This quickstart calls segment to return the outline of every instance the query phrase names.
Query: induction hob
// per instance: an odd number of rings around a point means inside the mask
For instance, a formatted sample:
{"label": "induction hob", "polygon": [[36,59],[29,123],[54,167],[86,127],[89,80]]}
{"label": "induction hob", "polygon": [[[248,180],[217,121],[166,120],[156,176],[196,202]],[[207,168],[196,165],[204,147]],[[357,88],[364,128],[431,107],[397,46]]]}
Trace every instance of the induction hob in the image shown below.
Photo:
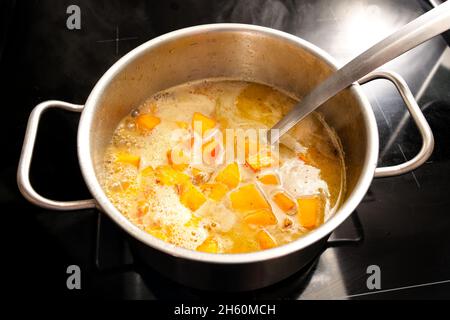
{"label": "induction hob", "polygon": [[[94,210],[61,213],[34,207],[21,196],[16,185],[15,174],[28,115],[37,103],[51,98],[82,104],[101,75],[123,55],[135,47],[163,33],[192,25],[220,22],[252,23],[282,30],[299,36],[319,46],[344,63],[377,41],[432,7],[428,1],[390,0],[337,1],[253,0],[229,1],[190,0],[178,1],[50,1],[5,1],[3,7],[0,71],[3,102],[2,155],[0,194],[5,240],[4,267],[13,294],[43,297],[142,299],[206,299],[231,296],[226,293],[200,291],[180,286],[133,260],[124,235],[106,216]],[[427,163],[413,172],[399,177],[374,180],[364,200],[353,214],[333,235],[330,244],[315,261],[287,280],[268,288],[232,296],[253,299],[407,299],[450,298],[450,197],[450,50],[444,34],[431,40],[385,66],[403,76],[417,99],[435,135],[435,151]],[[76,157],[76,133],[79,115],[54,111],[47,113],[39,131],[31,178],[36,189],[47,197],[64,200],[90,198],[81,177]],[[392,165],[413,157],[420,147],[419,133],[408,117],[402,100],[390,84],[380,80],[363,86],[376,115],[380,136],[380,165]],[[79,265],[82,272],[82,290],[68,290],[66,286],[68,265]],[[67,30],[67,6],[77,4],[81,10],[81,30]],[[372,265],[380,267],[381,290],[369,290],[367,268]]]}

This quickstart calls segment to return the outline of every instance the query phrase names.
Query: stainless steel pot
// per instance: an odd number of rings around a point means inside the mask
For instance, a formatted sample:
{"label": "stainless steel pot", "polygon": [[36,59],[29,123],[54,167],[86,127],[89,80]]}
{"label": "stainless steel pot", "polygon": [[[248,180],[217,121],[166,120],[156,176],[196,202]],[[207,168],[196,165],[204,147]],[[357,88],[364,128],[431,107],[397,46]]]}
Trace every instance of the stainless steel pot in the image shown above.
{"label": "stainless steel pot", "polygon": [[[110,203],[97,179],[103,174],[103,154],[119,121],[148,97],[161,90],[193,80],[222,77],[254,81],[278,87],[300,98],[338,68],[337,64],[328,54],[306,41],[292,35],[275,30],[257,26],[237,24],[215,24],[192,27],[163,35],[140,46],[126,55],[110,68],[95,86],[84,106],[55,101],[47,101],[36,106],[30,117],[18,170],[18,184],[22,193],[31,202],[46,209],[67,210],[97,207],[104,212],[131,236],[134,250],[146,263],[172,279],[189,286],[207,289],[234,290],[248,290],[267,286],[287,277],[300,269],[320,252],[332,232],[353,212],[364,196],[373,178],[397,175],[414,169],[426,161],[433,149],[433,137],[429,127],[406,84],[399,76],[388,72],[377,72],[361,80],[362,84],[376,78],[387,78],[396,85],[421,133],[423,145],[416,157],[402,164],[391,167],[377,168],[378,146],[378,133],[375,118],[370,105],[357,83],[322,106],[319,110],[341,138],[347,169],[347,189],[344,201],[334,216],[321,226],[303,237],[289,244],[269,250],[244,254],[211,254],[192,251],[174,246],[151,236],[131,223]],[[46,199],[33,189],[29,180],[29,169],[40,115],[49,108],[61,108],[72,111],[82,112],[78,133],[78,156],[85,181],[94,198],[90,200],[63,202]]]}

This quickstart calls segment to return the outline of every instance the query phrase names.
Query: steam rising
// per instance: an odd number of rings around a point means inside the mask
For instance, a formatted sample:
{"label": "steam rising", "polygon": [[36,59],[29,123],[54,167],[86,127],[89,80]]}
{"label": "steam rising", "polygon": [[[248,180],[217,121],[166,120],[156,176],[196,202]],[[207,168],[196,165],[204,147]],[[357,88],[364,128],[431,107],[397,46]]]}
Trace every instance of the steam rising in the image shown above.
{"label": "steam rising", "polygon": [[242,0],[238,1],[227,1],[223,2],[223,6],[219,13],[218,18],[219,22],[228,22],[247,23],[265,26],[277,29],[282,29],[284,30],[289,28],[289,20],[288,18],[293,9],[290,1],[268,0],[262,0],[258,1],[250,0]]}

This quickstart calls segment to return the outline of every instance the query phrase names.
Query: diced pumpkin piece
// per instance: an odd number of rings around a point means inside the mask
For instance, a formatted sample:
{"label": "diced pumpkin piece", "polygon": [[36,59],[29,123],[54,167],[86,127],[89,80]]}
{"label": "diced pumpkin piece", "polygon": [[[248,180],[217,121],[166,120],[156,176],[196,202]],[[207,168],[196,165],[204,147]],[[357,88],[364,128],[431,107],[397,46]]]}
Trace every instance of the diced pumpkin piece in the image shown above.
{"label": "diced pumpkin piece", "polygon": [[116,161],[123,163],[129,164],[135,166],[135,167],[139,167],[140,163],[140,156],[138,156],[123,152],[122,152],[117,155]]}
{"label": "diced pumpkin piece", "polygon": [[123,191],[127,190],[130,186],[131,185],[130,182],[126,181],[121,182],[120,184],[122,191]]}
{"label": "diced pumpkin piece", "polygon": [[270,151],[266,150],[262,150],[257,153],[248,156],[246,160],[247,165],[255,172],[256,172],[264,168],[270,167],[275,164],[275,159],[272,155]]}
{"label": "diced pumpkin piece", "polygon": [[201,218],[201,217],[194,215],[192,215],[191,219],[184,225],[187,227],[196,227],[194,228],[198,227],[202,219]]}
{"label": "diced pumpkin piece", "polygon": [[169,166],[165,165],[161,166],[160,166],[156,169],[156,173],[157,181],[162,184],[168,186],[176,185],[180,185],[185,183],[189,181],[189,176],[176,170]]}
{"label": "diced pumpkin piece", "polygon": [[216,201],[220,201],[226,194],[229,191],[228,186],[222,183],[218,182],[219,183],[208,183],[201,186],[201,189],[207,197]]}
{"label": "diced pumpkin piece", "polygon": [[234,135],[234,152],[235,156],[240,160],[238,161],[245,161],[248,157],[251,154],[255,154],[259,152],[261,147],[261,146],[258,140],[252,139],[246,136],[244,140],[238,136]]}
{"label": "diced pumpkin piece", "polygon": [[124,180],[124,181],[113,182],[115,183],[111,184],[109,188],[111,192],[117,193],[118,192],[124,192],[128,191],[132,192],[137,190],[136,189],[132,183],[128,180]]}
{"label": "diced pumpkin piece", "polygon": [[228,165],[218,173],[215,179],[215,181],[220,182],[226,185],[231,189],[233,189],[237,187],[240,182],[240,174],[239,165],[236,163],[232,163]]}
{"label": "diced pumpkin piece", "polygon": [[277,176],[274,174],[265,174],[267,175],[260,176],[258,179],[260,182],[266,185],[277,185],[279,184],[279,180]]}
{"label": "diced pumpkin piece", "polygon": [[264,230],[262,230],[257,233],[256,238],[257,242],[258,242],[261,249],[268,249],[272,248],[276,246],[276,242],[268,232]]}
{"label": "diced pumpkin piece", "polygon": [[246,159],[250,154],[255,154],[259,152],[261,147],[258,140],[246,139],[245,142],[245,155]]}
{"label": "diced pumpkin piece", "polygon": [[209,253],[217,253],[218,251],[218,245],[217,241],[211,238],[207,238],[200,246],[198,246],[196,250],[199,251]]}
{"label": "diced pumpkin piece", "polygon": [[268,203],[260,192],[254,184],[250,184],[245,186],[244,186],[235,191],[230,194],[230,197],[232,208],[238,211],[243,212],[249,212],[264,209],[269,209],[270,207]]}
{"label": "diced pumpkin piece", "polygon": [[186,183],[190,183],[190,179],[189,175],[185,174],[185,173],[174,170],[177,172],[176,178],[177,182],[178,185],[182,185]]}
{"label": "diced pumpkin piece", "polygon": [[143,194],[144,195],[148,195],[148,194],[152,189],[151,185],[155,182],[156,174],[155,170],[150,166],[148,166],[139,172],[138,183],[139,181],[138,188],[139,193]]}
{"label": "diced pumpkin piece", "polygon": [[193,211],[195,211],[206,201],[206,197],[193,185],[190,183],[184,183],[181,188],[180,201],[183,205]]}
{"label": "diced pumpkin piece", "polygon": [[149,209],[149,207],[148,202],[144,200],[139,200],[137,206],[137,213],[136,213],[138,217],[142,217],[148,213]]}
{"label": "diced pumpkin piece", "polygon": [[190,156],[182,149],[172,149],[167,152],[167,156],[169,164],[176,170],[181,171],[182,171],[186,170],[189,165],[190,160]]}
{"label": "diced pumpkin piece", "polygon": [[272,198],[276,205],[286,213],[290,212],[291,211],[295,208],[295,202],[289,196],[282,192],[277,192]]}
{"label": "diced pumpkin piece", "polygon": [[213,129],[216,125],[216,121],[198,112],[195,112],[192,119],[192,127],[199,135],[204,136],[205,133],[209,130]]}
{"label": "diced pumpkin piece", "polygon": [[153,174],[154,176],[155,171],[152,166],[149,166],[140,171],[141,176],[148,177],[152,176]]}
{"label": "diced pumpkin piece", "polygon": [[138,127],[139,128],[145,130],[151,130],[157,126],[161,122],[160,118],[153,116],[149,114],[141,114],[143,115],[139,115],[136,119],[136,124]]}
{"label": "diced pumpkin piece", "polygon": [[150,227],[145,229],[147,233],[148,233],[157,238],[161,240],[166,241],[168,240],[168,238],[166,234],[162,229],[158,228]]}
{"label": "diced pumpkin piece", "polygon": [[248,224],[252,224],[260,226],[274,225],[278,222],[275,216],[270,210],[266,209],[262,209],[256,211],[249,214],[244,217],[244,222]]}
{"label": "diced pumpkin piece", "polygon": [[310,229],[315,228],[323,222],[324,214],[323,201],[320,196],[314,196],[310,197],[306,197],[297,199],[298,207],[298,219],[300,224],[304,227]]}
{"label": "diced pumpkin piece", "polygon": [[186,129],[186,131],[189,127],[189,124],[187,122],[181,121],[176,121],[177,126],[182,129]]}
{"label": "diced pumpkin piece", "polygon": [[203,171],[201,169],[197,168],[192,168],[192,174],[195,178],[195,176],[202,175],[203,173]]}

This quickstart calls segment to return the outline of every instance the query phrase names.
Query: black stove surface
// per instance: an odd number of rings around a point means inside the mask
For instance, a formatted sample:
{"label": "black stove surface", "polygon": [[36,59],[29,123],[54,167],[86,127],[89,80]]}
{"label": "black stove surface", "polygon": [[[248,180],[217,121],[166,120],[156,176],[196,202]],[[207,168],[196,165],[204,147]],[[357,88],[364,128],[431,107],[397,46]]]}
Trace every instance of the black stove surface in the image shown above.
{"label": "black stove surface", "polygon": [[[226,293],[202,292],[176,284],[132,259],[124,234],[104,215],[95,210],[60,213],[34,207],[21,196],[16,186],[15,175],[28,115],[36,104],[51,98],[82,104],[101,75],[123,55],[135,47],[161,34],[187,26],[218,22],[237,22],[258,24],[286,31],[312,42],[330,53],[342,64],[363,50],[430,8],[429,1],[362,0],[321,1],[271,0],[212,1],[206,0],[162,1],[85,1],[25,1],[3,0],[2,5],[0,66],[3,109],[0,197],[3,219],[4,267],[11,293],[22,296],[139,299],[204,299],[231,296]],[[316,260],[292,277],[269,288],[231,295],[251,299],[363,299],[450,298],[450,128],[450,49],[444,35],[431,40],[385,66],[401,74],[409,85],[433,130],[436,142],[435,151],[427,163],[413,172],[399,177],[374,180],[366,197],[357,210],[333,235],[330,244]],[[81,178],[76,155],[76,134],[79,115],[56,111],[46,114],[39,131],[31,178],[36,190],[50,198],[65,200],[89,198],[89,194]],[[420,148],[420,135],[408,117],[402,100],[390,84],[380,80],[363,86],[374,110],[380,131],[380,165],[398,164],[412,157]],[[69,291],[66,286],[68,265],[79,265],[82,271],[82,289]],[[81,30],[67,30],[67,6],[77,4],[81,10]],[[367,267],[377,265],[381,273],[381,289],[373,291],[367,288]]]}

